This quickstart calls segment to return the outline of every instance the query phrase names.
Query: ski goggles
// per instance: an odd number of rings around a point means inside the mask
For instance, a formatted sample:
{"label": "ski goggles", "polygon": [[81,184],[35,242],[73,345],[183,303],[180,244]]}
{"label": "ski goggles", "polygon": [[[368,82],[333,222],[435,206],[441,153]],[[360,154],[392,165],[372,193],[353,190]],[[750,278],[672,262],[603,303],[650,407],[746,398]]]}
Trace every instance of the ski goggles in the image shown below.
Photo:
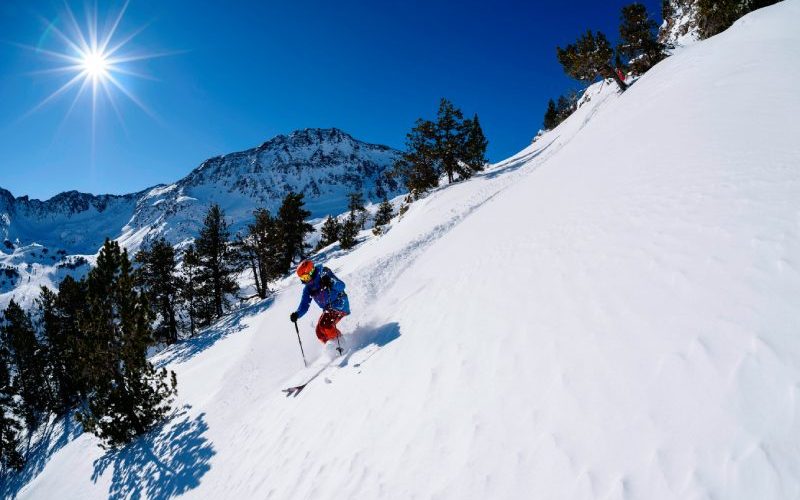
{"label": "ski goggles", "polygon": [[311,280],[313,272],[313,270],[308,273],[304,274],[299,277],[302,282],[305,283],[309,282]]}

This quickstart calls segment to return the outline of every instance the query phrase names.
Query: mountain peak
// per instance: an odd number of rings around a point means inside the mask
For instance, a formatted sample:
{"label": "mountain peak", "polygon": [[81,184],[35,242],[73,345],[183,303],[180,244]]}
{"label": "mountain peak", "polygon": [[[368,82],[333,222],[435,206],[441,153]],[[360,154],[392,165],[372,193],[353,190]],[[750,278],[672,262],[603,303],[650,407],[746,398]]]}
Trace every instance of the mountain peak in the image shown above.
{"label": "mountain peak", "polygon": [[[346,192],[361,191],[367,199],[380,199],[388,192],[395,193],[398,186],[383,175],[396,159],[398,152],[386,146],[361,142],[339,128],[306,128],[275,136],[257,147],[208,159],[185,178],[177,183],[178,188],[190,196],[200,186],[212,186],[218,198],[224,193],[256,200],[263,206],[274,206],[288,190],[305,193],[315,216],[329,214],[334,207],[339,208]],[[318,215],[311,200],[321,196],[326,198],[319,209],[325,212]],[[336,200],[323,195],[324,190]]]}
{"label": "mountain peak", "polygon": [[293,131],[287,134],[283,134],[277,135],[263,143],[255,149],[260,152],[271,149],[287,147],[294,148],[310,147],[311,146],[325,144],[338,144],[343,143],[354,144],[360,142],[347,133],[340,129],[336,128],[306,128]]}
{"label": "mountain peak", "polygon": [[340,129],[336,128],[306,128],[302,129],[296,130],[289,134],[289,138],[303,138],[307,137],[313,139],[315,139],[320,142],[332,140],[340,140],[345,139],[354,140],[353,137]]}

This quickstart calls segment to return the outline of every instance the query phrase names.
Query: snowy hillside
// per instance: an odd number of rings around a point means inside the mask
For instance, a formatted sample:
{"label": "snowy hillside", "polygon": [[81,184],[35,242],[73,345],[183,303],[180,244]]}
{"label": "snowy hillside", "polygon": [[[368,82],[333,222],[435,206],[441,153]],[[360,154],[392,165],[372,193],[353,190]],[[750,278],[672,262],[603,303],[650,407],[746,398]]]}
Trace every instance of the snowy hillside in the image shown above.
{"label": "snowy hillside", "polygon": [[[800,144],[796,139],[800,102],[795,91],[800,74],[800,0],[789,0],[741,18],[728,32],[690,46],[654,67],[621,96],[612,84],[597,84],[578,112],[523,151],[472,180],[439,190],[417,203],[380,238],[371,237],[349,254],[331,250],[325,262],[347,283],[353,314],[342,321],[350,353],[293,399],[279,391],[296,380],[303,366],[289,316],[300,296],[299,284],[289,279],[274,298],[251,306],[157,358],[178,373],[181,412],[160,430],[117,453],[104,454],[93,437],[59,423],[41,438],[35,459],[21,477],[6,483],[6,494],[27,498],[352,498],[787,499],[800,497],[800,413],[796,410],[800,380]],[[321,352],[312,334],[317,309],[300,321],[306,354],[313,359]]]}
{"label": "snowy hillside", "polygon": [[80,274],[80,269],[72,269],[75,260],[93,262],[93,257],[107,236],[116,239],[133,254],[143,242],[162,236],[177,245],[196,236],[210,203],[218,203],[226,212],[234,232],[251,221],[253,209],[261,207],[275,211],[288,190],[305,193],[308,210],[317,218],[346,211],[348,192],[361,191],[367,200],[378,202],[384,194],[391,197],[399,193],[398,185],[384,176],[395,160],[397,151],[385,146],[364,143],[337,129],[306,129],[275,137],[254,149],[209,159],[176,184],[158,186],[137,193],[120,196],[108,195],[95,196],[74,191],[60,194],[46,201],[31,200],[26,197],[15,198],[10,192],[0,189],[0,298],[1,307],[13,296],[27,304],[38,295],[39,286],[57,284],[67,271]]}

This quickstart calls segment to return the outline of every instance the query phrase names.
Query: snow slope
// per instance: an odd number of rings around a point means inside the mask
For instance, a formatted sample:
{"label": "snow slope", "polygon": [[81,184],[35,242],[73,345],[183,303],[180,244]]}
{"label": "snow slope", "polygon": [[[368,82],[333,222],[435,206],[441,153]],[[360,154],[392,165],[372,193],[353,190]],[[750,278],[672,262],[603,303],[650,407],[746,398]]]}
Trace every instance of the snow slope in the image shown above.
{"label": "snow slope", "polygon": [[[42,442],[49,450],[23,476],[20,498],[188,497],[193,498],[606,498],[610,499],[793,498],[800,496],[800,428],[797,405],[800,372],[800,146],[796,139],[800,103],[794,87],[800,76],[800,0],[790,0],[744,17],[726,33],[688,47],[651,70],[620,97],[609,84],[592,87],[592,97],[572,117],[522,152],[471,181],[442,189],[417,203],[381,238],[371,238],[348,255],[331,250],[326,262],[347,282],[354,314],[342,322],[352,354],[293,399],[279,393],[302,365],[288,315],[299,298],[300,286],[289,280],[274,298],[238,312],[200,337],[159,355],[178,375],[182,413],[155,433],[116,454],[103,454],[93,438],[56,425]],[[312,314],[300,320],[307,355],[317,356]],[[13,493],[21,487],[21,479],[6,488]]]}

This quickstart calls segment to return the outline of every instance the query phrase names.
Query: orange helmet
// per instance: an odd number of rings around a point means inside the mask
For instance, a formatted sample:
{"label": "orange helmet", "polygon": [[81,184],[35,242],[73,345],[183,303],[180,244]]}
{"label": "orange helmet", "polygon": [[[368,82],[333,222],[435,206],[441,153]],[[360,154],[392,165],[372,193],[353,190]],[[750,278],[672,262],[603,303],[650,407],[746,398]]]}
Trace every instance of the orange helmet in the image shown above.
{"label": "orange helmet", "polygon": [[314,263],[310,260],[303,260],[298,266],[296,272],[299,277],[300,277],[301,281],[305,282],[309,281],[313,273],[314,269]]}

